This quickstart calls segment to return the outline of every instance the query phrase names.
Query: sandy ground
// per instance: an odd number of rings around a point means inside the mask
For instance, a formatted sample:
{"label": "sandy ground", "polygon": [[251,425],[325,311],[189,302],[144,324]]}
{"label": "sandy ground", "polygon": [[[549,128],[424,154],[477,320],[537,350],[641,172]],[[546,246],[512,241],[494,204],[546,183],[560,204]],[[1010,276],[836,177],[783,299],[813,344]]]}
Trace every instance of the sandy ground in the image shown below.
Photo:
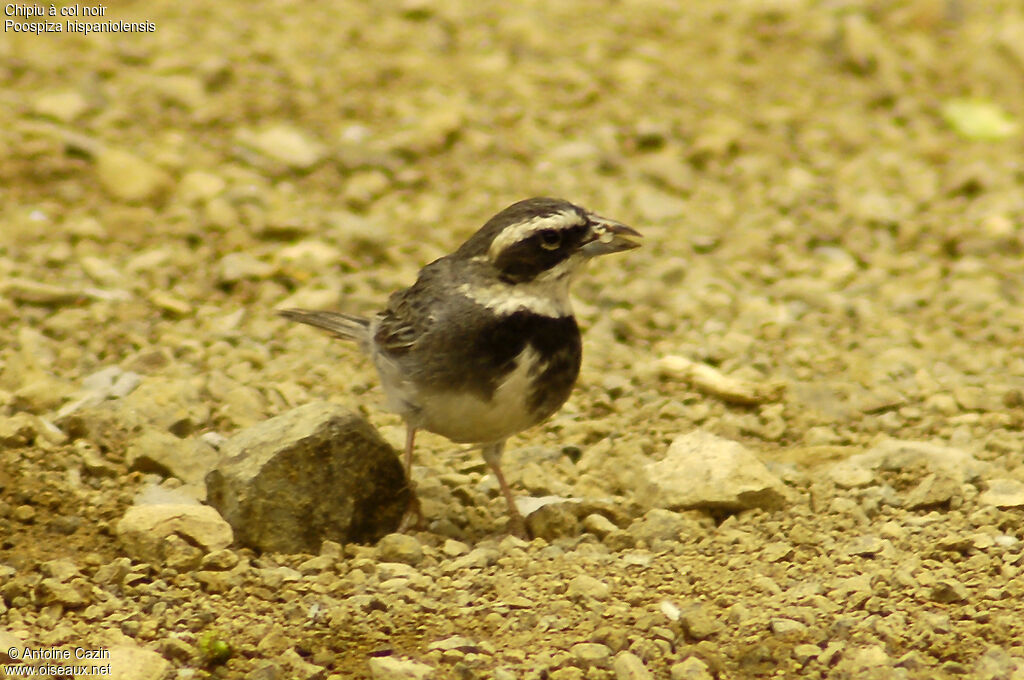
{"label": "sandy ground", "polygon": [[[465,678],[1024,677],[1024,498],[1024,308],[1021,303],[1024,149],[1015,121],[1024,118],[1024,9],[1016,2],[708,2],[504,3],[407,0],[395,3],[113,3],[99,21],[151,22],[151,32],[4,34],[0,43],[0,625],[35,647],[134,645],[161,655],[151,678],[324,678],[407,677]],[[397,547],[327,546],[323,558],[229,549],[195,569],[126,560],[114,527],[137,491],[161,476],[131,467],[127,451],[141,433],[154,429],[186,439],[231,433],[318,398],[360,410],[398,447],[402,423],[385,412],[372,368],[354,349],[283,322],[272,311],[285,305],[373,311],[425,263],[451,250],[502,206],[532,194],[561,196],[633,225],[645,235],[645,248],[597,263],[575,287],[577,316],[585,330],[584,370],[571,401],[551,421],[510,441],[508,472],[520,494],[596,497],[615,531],[593,520],[558,538],[522,543],[503,537],[502,501],[478,457],[429,434],[422,438],[416,471],[433,524]],[[631,473],[664,456],[673,438],[699,429],[742,442],[768,464],[793,496],[783,508],[735,513],[692,510],[650,515]],[[61,416],[90,376],[111,366],[141,376],[138,418],[105,426]],[[753,405],[722,398],[669,369],[680,356],[771,390]],[[909,447],[920,455],[865,460],[886,447]],[[209,653],[211,638],[231,645],[227,662]]]}

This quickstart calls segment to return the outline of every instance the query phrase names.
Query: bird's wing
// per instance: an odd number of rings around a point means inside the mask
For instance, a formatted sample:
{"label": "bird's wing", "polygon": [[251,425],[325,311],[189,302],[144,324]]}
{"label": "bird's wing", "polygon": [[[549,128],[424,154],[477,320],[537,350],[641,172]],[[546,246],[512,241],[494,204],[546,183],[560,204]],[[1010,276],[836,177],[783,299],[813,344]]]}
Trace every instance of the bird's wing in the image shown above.
{"label": "bird's wing", "polygon": [[450,292],[444,284],[448,267],[442,259],[423,268],[414,286],[395,292],[391,295],[386,309],[376,316],[373,326],[373,336],[377,351],[394,356],[406,354],[415,347],[416,343],[428,332],[437,319],[436,311]]}

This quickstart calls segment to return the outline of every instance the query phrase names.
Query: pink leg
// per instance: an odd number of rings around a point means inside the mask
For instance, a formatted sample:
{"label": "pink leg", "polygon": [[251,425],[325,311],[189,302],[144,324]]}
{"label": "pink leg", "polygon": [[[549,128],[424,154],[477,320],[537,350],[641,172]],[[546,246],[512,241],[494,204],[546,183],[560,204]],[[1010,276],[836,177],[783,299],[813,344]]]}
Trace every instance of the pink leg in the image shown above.
{"label": "pink leg", "polygon": [[506,500],[509,518],[509,531],[514,535],[528,540],[529,536],[524,519],[516,507],[512,491],[505,478],[500,465],[501,457],[505,441],[486,445],[483,448],[483,458],[497,478],[501,492]]}
{"label": "pink leg", "polygon": [[403,460],[406,477],[410,492],[409,503],[398,527],[398,531],[402,532],[414,529],[421,529],[425,527],[425,522],[412,478],[411,474],[412,458],[416,429],[407,425],[406,440]]}

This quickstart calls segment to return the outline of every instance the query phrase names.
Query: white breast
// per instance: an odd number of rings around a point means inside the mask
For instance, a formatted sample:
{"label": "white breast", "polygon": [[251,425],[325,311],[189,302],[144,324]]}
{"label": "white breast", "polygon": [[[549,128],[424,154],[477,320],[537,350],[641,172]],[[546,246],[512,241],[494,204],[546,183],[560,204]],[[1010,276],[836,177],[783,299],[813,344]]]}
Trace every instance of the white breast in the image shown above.
{"label": "white breast", "polygon": [[499,441],[537,424],[538,418],[528,407],[528,399],[531,392],[531,378],[543,371],[544,367],[538,353],[528,345],[517,358],[515,367],[494,392],[492,399],[487,400],[476,394],[434,391],[425,388],[417,389],[410,384],[388,379],[385,375],[386,369],[378,364],[391,408],[401,414],[414,426],[439,434],[459,443],[487,443]]}

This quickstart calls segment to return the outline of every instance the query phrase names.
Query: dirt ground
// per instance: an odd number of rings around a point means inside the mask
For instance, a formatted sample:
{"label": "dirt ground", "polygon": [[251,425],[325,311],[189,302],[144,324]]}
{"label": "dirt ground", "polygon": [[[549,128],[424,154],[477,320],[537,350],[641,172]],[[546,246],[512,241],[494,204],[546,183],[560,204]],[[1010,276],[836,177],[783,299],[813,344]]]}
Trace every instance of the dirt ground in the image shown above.
{"label": "dirt ground", "polygon": [[[954,0],[520,3],[407,0],[391,3],[113,2],[95,22],[142,22],[147,32],[35,34],[6,29],[0,40],[0,621],[6,634],[36,648],[136,646],[161,655],[151,678],[412,678],[597,680],[773,677],[1024,678],[1024,299],[1024,135],[1024,6],[1011,0],[975,3]],[[416,472],[431,527],[382,546],[326,545],[322,555],[263,555],[234,547],[189,568],[128,560],[116,534],[116,523],[142,487],[163,481],[159,471],[132,468],[128,449],[147,430],[208,442],[319,398],[363,412],[396,448],[402,441],[401,421],[386,412],[372,368],[355,350],[275,317],[282,305],[373,311],[425,263],[450,251],[499,208],[532,194],[564,197],[641,230],[644,248],[594,264],[573,290],[584,339],[584,368],[572,399],[552,420],[510,441],[507,469],[519,495],[569,495],[595,503],[595,515],[555,537],[524,542],[505,536],[502,499],[481,460],[436,436],[421,437]],[[792,497],[783,507],[742,512],[650,509],[634,477],[677,437],[698,429],[744,443],[785,483]],[[112,367],[139,377],[132,417],[101,424],[72,412],[92,376]],[[771,391],[741,405],[670,369],[680,356]],[[23,27],[39,17],[6,16]]]}

